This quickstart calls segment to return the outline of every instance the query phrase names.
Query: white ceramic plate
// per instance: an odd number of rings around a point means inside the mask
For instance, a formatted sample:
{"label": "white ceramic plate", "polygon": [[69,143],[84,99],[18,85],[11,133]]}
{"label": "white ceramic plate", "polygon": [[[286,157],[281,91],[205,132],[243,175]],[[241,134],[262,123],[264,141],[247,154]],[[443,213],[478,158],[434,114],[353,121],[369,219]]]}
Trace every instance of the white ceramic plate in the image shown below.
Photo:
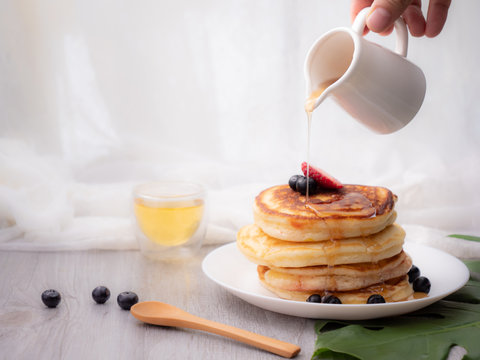
{"label": "white ceramic plate", "polygon": [[458,259],[440,250],[414,243],[405,243],[404,249],[411,257],[414,264],[420,268],[422,275],[428,277],[432,284],[429,296],[425,298],[394,303],[374,304],[340,304],[342,305],[301,302],[281,299],[263,287],[257,278],[256,265],[246,259],[237,248],[235,243],[231,243],[216,249],[207,255],[203,261],[202,266],[203,272],[212,280],[233,294],[250,303],[264,309],[284,314],[306,318],[348,320],[360,320],[399,315],[411,312],[427,306],[458,290],[468,281],[469,275],[468,268]]}

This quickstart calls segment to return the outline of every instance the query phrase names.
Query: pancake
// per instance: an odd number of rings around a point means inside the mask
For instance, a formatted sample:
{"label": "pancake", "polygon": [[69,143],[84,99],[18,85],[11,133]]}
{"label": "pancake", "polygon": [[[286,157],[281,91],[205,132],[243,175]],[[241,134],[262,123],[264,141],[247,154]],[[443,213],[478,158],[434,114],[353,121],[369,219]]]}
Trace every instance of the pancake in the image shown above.
{"label": "pancake", "polygon": [[276,239],[266,234],[256,224],[244,226],[237,234],[237,247],[249,260],[259,265],[264,265],[270,267],[304,267],[322,265],[334,265],[376,262],[391,257],[400,253],[404,242],[405,232],[399,225],[395,224],[389,226],[380,232],[369,236],[329,241],[309,242],[293,242]]}
{"label": "pancake", "polygon": [[305,205],[305,197],[298,192],[293,191],[288,185],[279,185],[264,190],[256,197],[253,210],[255,222],[265,233],[275,238],[282,240],[304,242],[311,242],[371,235],[381,231],[395,221],[396,215],[394,208],[396,197],[390,190],[382,187],[355,185],[346,185],[340,190],[326,190],[310,196],[309,209]]}
{"label": "pancake", "polygon": [[[370,296],[374,294],[381,294],[387,302],[394,302],[408,300],[413,294],[413,289],[411,285],[408,281],[408,276],[402,276],[397,278],[391,279],[382,283],[376,284],[356,290],[346,291],[338,291],[328,292],[329,295],[333,295],[339,298],[343,304],[365,304]],[[262,285],[267,289],[281,298],[289,300],[302,301],[306,301],[308,297],[317,292],[307,291],[295,291],[276,288],[265,281],[264,273],[265,267],[259,267],[259,278]],[[321,292],[319,295],[323,295]]]}
{"label": "pancake", "polygon": [[407,274],[412,265],[410,257],[402,251],[401,253],[391,258],[382,260],[377,263],[366,263],[330,266],[321,266],[301,268],[271,268],[260,265],[258,271],[264,274],[264,281],[274,288],[278,289],[294,291],[311,291],[315,292],[332,291],[346,291],[360,289],[378,283],[402,276]]}

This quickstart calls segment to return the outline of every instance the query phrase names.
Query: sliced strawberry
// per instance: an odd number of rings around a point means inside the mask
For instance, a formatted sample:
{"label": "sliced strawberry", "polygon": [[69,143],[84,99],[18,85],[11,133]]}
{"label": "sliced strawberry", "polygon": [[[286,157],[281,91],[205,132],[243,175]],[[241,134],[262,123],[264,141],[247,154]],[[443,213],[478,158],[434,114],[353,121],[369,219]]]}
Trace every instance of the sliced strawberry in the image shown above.
{"label": "sliced strawberry", "polygon": [[[322,188],[333,189],[339,189],[343,187],[343,184],[325,171],[313,166],[310,163],[309,170],[309,177],[313,178],[317,182],[318,186]],[[306,177],[307,175],[307,163],[303,162],[301,166],[303,172]]]}

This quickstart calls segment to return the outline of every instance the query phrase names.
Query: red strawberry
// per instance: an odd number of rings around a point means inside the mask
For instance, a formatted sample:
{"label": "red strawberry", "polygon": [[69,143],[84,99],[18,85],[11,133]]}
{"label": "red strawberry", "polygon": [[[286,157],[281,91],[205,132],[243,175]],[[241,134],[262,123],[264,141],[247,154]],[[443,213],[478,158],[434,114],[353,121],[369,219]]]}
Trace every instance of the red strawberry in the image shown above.
{"label": "red strawberry", "polygon": [[[309,177],[313,178],[317,183],[319,187],[329,189],[339,189],[343,187],[342,183],[326,172],[318,168],[313,166],[310,163],[309,170]],[[307,175],[307,163],[303,162],[301,166],[303,172],[306,177]]]}

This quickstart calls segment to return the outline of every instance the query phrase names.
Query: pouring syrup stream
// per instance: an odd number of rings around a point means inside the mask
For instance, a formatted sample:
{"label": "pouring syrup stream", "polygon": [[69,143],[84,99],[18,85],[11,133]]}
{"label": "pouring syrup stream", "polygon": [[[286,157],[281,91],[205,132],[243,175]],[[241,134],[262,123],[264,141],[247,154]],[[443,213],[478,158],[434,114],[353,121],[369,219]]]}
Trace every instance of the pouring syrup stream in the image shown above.
{"label": "pouring syrup stream", "polygon": [[332,79],[323,83],[315,90],[309,95],[305,102],[305,109],[307,116],[308,125],[307,132],[307,152],[306,156],[307,160],[307,171],[306,175],[307,179],[307,184],[305,202],[305,206],[316,213],[318,212],[309,204],[309,181],[308,181],[310,170],[310,149],[311,129],[312,117],[315,106],[318,99],[329,86],[339,79]]}

